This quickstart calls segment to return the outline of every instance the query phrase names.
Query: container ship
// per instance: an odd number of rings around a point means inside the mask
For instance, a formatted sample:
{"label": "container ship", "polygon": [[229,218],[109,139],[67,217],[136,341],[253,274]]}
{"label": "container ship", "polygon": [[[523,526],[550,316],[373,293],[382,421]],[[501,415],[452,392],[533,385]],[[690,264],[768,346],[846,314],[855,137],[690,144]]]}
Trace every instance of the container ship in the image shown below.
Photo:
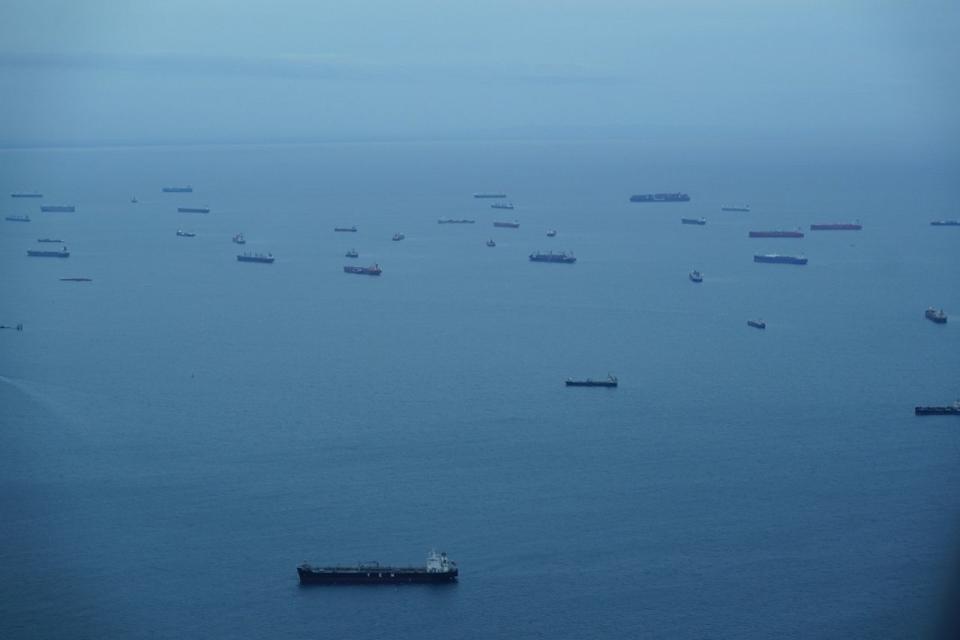
{"label": "container ship", "polygon": [[41,212],[76,212],[76,206],[72,205],[45,205],[40,207]]}
{"label": "container ship", "polygon": [[748,236],[751,238],[804,238],[804,232],[797,230],[799,231],[749,231]]}
{"label": "container ship", "polygon": [[565,386],[572,387],[618,387],[618,380],[616,376],[608,374],[607,379],[600,379],[596,380],[588,378],[586,379],[576,379],[568,378],[565,382]]}
{"label": "container ship", "polygon": [[681,223],[689,225],[706,225],[706,219],[701,217],[702,218],[681,218]]}
{"label": "container ship", "polygon": [[262,263],[272,264],[275,260],[272,254],[248,253],[237,254],[237,260],[241,262]]}
{"label": "container ship", "polygon": [[210,212],[210,207],[178,207],[177,211],[181,213],[199,213],[206,214]]}
{"label": "container ship", "polygon": [[35,192],[15,192],[9,195],[13,198],[42,198],[43,194]]}
{"label": "container ship", "polygon": [[355,566],[314,567],[306,562],[297,567],[300,585],[339,585],[416,584],[439,584],[456,582],[459,572],[456,563],[449,559],[445,552],[430,551],[425,567],[403,567],[381,566],[378,562],[362,563]]}
{"label": "container ship", "polygon": [[630,197],[630,202],[645,203],[685,202],[689,202],[691,199],[689,195],[684,193],[678,192],[674,193],[635,194]]}
{"label": "container ship", "polygon": [[445,218],[443,219],[438,219],[438,224],[474,224],[476,220],[470,219],[459,219]]}
{"label": "container ship", "polygon": [[382,274],[382,270],[377,263],[369,267],[365,267],[348,265],[343,267],[344,272],[347,273],[365,275],[378,276]]}
{"label": "container ship", "polygon": [[193,189],[192,186],[171,186],[169,187],[163,187],[162,190],[163,193],[192,193]]}
{"label": "container ship", "polygon": [[44,257],[63,258],[67,258],[71,255],[65,246],[57,250],[28,250],[27,255],[31,257]]}
{"label": "container ship", "polygon": [[507,195],[502,193],[474,193],[473,196],[474,198],[483,199],[502,199],[507,197]]}
{"label": "container ship", "polygon": [[568,254],[565,252],[555,253],[551,251],[544,253],[538,251],[529,255],[529,260],[535,262],[541,262],[560,263],[571,264],[575,263],[577,259],[572,254]]}
{"label": "container ship", "polygon": [[862,225],[858,222],[853,223],[832,223],[810,224],[810,230],[815,231],[846,230],[855,230],[857,231],[862,230]]}
{"label": "container ship", "polygon": [[947,324],[947,316],[942,308],[938,310],[930,306],[925,312],[926,319],[938,324]]}
{"label": "container ship", "polygon": [[519,228],[520,224],[516,221],[511,222],[505,221],[497,221],[493,222],[493,227],[510,228]]}
{"label": "container ship", "polygon": [[953,404],[944,406],[915,406],[915,415],[919,416],[930,415],[960,415],[960,400],[953,402]]}
{"label": "container ship", "polygon": [[494,209],[499,209],[512,210],[516,207],[512,203],[508,202],[498,202],[490,204],[490,207]]}
{"label": "container ship", "polygon": [[751,210],[749,205],[721,205],[721,211],[734,212],[750,212]]}
{"label": "container ship", "polygon": [[960,220],[941,220],[937,221],[933,221],[929,224],[932,226],[960,226]]}
{"label": "container ship", "polygon": [[754,262],[761,263],[776,263],[783,264],[806,265],[808,261],[807,257],[798,256],[792,256],[776,254],[759,254],[754,256]]}

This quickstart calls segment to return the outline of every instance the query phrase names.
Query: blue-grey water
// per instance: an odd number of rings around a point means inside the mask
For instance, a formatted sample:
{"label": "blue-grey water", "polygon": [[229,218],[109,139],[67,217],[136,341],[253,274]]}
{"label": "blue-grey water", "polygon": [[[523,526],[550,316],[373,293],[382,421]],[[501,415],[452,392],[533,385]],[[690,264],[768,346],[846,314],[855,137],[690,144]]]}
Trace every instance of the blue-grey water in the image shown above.
{"label": "blue-grey water", "polygon": [[[4,215],[29,213],[33,222],[0,225],[0,324],[24,323],[24,331],[0,330],[0,636],[7,638],[489,638],[761,638],[920,637],[931,632],[943,603],[960,513],[960,420],[913,417],[913,405],[950,403],[960,395],[960,228],[931,228],[931,219],[959,217],[955,165],[884,154],[704,153],[648,149],[641,141],[461,142],[19,150],[0,151],[0,207]],[[294,567],[300,563],[421,563],[432,546],[449,552],[462,569],[459,585],[440,588],[300,588]],[[804,240],[748,239],[746,232],[858,219],[862,232],[808,232]],[[68,260],[27,258],[38,237],[60,237],[73,253]],[[690,204],[635,205],[629,194],[665,190],[690,191]],[[274,265],[238,264],[231,235],[243,231],[251,251],[273,252]],[[10,199],[8,191],[42,190],[45,203],[78,204],[74,214],[40,213],[38,201]],[[380,263],[380,279],[343,274],[344,251],[356,247],[361,265]],[[619,389],[567,389],[564,378],[619,375]],[[753,264],[753,253],[803,253],[807,267]],[[527,253],[550,249],[575,251],[576,265],[529,263]],[[506,190],[517,210],[495,211],[473,191]],[[923,319],[932,304],[951,314],[945,327]],[[176,205],[210,205],[210,215],[176,214]],[[194,194],[161,194],[162,185],[193,184]],[[719,212],[728,203],[751,203],[751,213]],[[493,219],[519,219],[520,229],[494,229]],[[443,217],[477,219],[475,225],[437,225]],[[685,214],[709,219],[704,227],[679,224]],[[766,319],[766,332],[746,327],[748,318]],[[706,275],[700,286],[686,278],[693,267]],[[333,226],[352,224],[357,234],[332,233]]]}

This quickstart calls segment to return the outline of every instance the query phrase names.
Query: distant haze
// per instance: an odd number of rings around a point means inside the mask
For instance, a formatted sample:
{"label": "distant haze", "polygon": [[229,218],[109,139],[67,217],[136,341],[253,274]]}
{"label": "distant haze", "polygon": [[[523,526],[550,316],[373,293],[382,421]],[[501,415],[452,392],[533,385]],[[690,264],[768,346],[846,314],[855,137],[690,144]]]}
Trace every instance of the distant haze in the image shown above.
{"label": "distant haze", "polygon": [[0,82],[6,88],[0,106],[0,145],[87,144],[445,137],[571,137],[626,136],[650,139],[651,143],[718,147],[815,145],[947,150],[955,146],[960,85],[954,64],[960,59],[960,2],[576,1],[491,0],[483,3],[412,0],[408,2],[124,1],[9,0],[0,5]]}

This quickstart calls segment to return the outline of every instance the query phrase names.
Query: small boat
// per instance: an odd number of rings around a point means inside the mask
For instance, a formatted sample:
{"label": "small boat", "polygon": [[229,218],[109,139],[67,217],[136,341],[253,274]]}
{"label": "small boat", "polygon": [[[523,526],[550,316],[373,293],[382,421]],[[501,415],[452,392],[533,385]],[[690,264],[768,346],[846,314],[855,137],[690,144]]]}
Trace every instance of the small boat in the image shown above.
{"label": "small boat", "polygon": [[700,218],[681,218],[681,223],[689,225],[705,225],[707,221],[702,217]]}
{"label": "small boat", "polygon": [[392,236],[392,240],[395,241],[399,241],[405,239],[405,235],[402,233],[397,232]]}
{"label": "small boat", "polygon": [[37,240],[38,243],[63,243],[63,241],[59,239],[46,238],[42,238]]}
{"label": "small boat", "polygon": [[359,258],[359,253],[354,249],[352,249],[346,252],[345,257],[352,258]]}
{"label": "small boat", "polygon": [[275,260],[272,254],[248,253],[247,252],[237,255],[237,260],[241,262],[263,263],[272,264]]}
{"label": "small boat", "polygon": [[490,239],[485,243],[487,247],[496,247],[496,244],[494,240],[492,239]]}
{"label": "small boat", "polygon": [[689,275],[690,280],[695,283],[703,283],[703,277],[702,273],[697,270],[692,270]]}
{"label": "small boat", "polygon": [[64,258],[68,258],[70,254],[66,246],[64,246],[57,250],[28,250],[27,255],[31,257],[43,257]]}
{"label": "small boat", "polygon": [[754,328],[761,329],[766,329],[766,323],[762,320],[754,320],[752,319],[747,321],[747,325]]}
{"label": "small boat", "polygon": [[92,282],[92,278],[82,277],[66,277],[64,278],[60,278],[60,281],[77,282]]}
{"label": "small boat", "polygon": [[348,227],[334,227],[334,231],[337,232],[351,232],[355,233],[357,232],[357,228],[354,224],[354,226]]}
{"label": "small boat", "polygon": [[192,232],[189,232],[178,229],[176,233],[177,237],[186,237],[191,238],[196,236],[196,234]]}
{"label": "small boat", "polygon": [[933,307],[929,307],[925,312],[926,319],[938,324],[947,324],[947,316],[942,308],[938,310]]}
{"label": "small boat", "polygon": [[5,217],[5,221],[22,222],[31,222],[29,215],[11,215]]}
{"label": "small boat", "polygon": [[493,222],[493,227],[510,228],[519,228],[520,224],[516,221],[508,222],[510,221],[497,221]]}
{"label": "small boat", "polygon": [[348,265],[343,267],[344,272],[354,274],[378,276],[382,274],[382,270],[377,263],[369,267],[364,267]]}
{"label": "small boat", "polygon": [[618,381],[617,377],[610,374],[609,373],[606,379],[595,380],[590,378],[581,380],[569,378],[565,381],[565,386],[582,387],[618,387]]}
{"label": "small boat", "polygon": [[241,232],[236,234],[232,238],[232,242],[236,244],[242,245],[247,244],[243,233]]}
{"label": "small boat", "polygon": [[548,230],[548,232],[546,234],[547,237],[554,237],[557,235],[557,231],[552,229],[550,230]]}

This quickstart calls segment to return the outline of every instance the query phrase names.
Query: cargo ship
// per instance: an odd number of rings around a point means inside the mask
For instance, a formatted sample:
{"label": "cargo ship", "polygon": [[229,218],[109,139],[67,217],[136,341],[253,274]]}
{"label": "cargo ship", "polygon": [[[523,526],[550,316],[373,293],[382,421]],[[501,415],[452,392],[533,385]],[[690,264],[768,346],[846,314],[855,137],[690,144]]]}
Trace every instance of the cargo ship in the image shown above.
{"label": "cargo ship", "polygon": [[810,224],[810,230],[815,231],[846,230],[855,230],[857,231],[862,230],[862,226],[859,222],[852,223],[830,223]]}
{"label": "cargo ship", "polygon": [[196,237],[196,234],[192,232],[189,232],[178,229],[176,233],[177,237],[187,237],[189,238]]}
{"label": "cargo ship", "polygon": [[337,232],[350,232],[355,233],[357,232],[357,228],[354,224],[354,226],[348,227],[334,227],[334,231]]}
{"label": "cargo ship", "polygon": [[643,203],[656,203],[679,202],[689,202],[691,199],[689,195],[684,193],[676,192],[674,193],[635,194],[630,197],[630,202]]}
{"label": "cargo ship", "polygon": [[751,238],[803,238],[805,234],[801,231],[797,230],[798,231],[749,231],[748,236]]}
{"label": "cargo ship", "polygon": [[510,228],[519,228],[520,224],[516,221],[511,222],[505,221],[497,221],[493,222],[493,227]]}
{"label": "cargo ship", "polygon": [[266,254],[254,253],[243,253],[238,255],[237,256],[237,260],[241,262],[262,263],[272,264],[275,260],[271,253]]}
{"label": "cargo ship", "polygon": [[206,214],[210,212],[210,207],[178,207],[177,211],[181,213],[201,213]]}
{"label": "cargo ship", "polygon": [[44,205],[40,207],[41,212],[76,212],[76,206],[72,205]]}
{"label": "cargo ship", "polygon": [[938,324],[947,324],[947,316],[942,308],[938,310],[930,306],[925,312],[926,319]]}
{"label": "cargo ship", "polygon": [[589,378],[581,380],[569,378],[565,381],[565,386],[574,387],[618,387],[618,381],[617,377],[610,374],[609,373],[606,379],[593,380]]}
{"label": "cargo ship", "polygon": [[960,220],[941,220],[937,221],[933,221],[929,224],[932,226],[960,226]]}
{"label": "cargo ship", "polygon": [[754,328],[761,329],[766,329],[766,323],[762,320],[751,320],[753,319],[747,321],[747,325]]}
{"label": "cargo ship", "polygon": [[690,280],[695,283],[703,283],[703,277],[702,273],[697,270],[693,270],[689,275]]}
{"label": "cargo ship", "polygon": [[9,195],[13,198],[42,198],[43,194],[35,192],[14,192]]}
{"label": "cargo ship", "polygon": [[5,221],[22,222],[31,222],[29,215],[11,215],[5,217]]}
{"label": "cargo ship", "polygon": [[732,212],[750,212],[751,210],[749,205],[721,205],[721,211]]}
{"label": "cargo ship", "polygon": [[567,264],[571,264],[575,263],[577,259],[571,254],[564,252],[555,253],[551,251],[544,253],[538,251],[529,255],[529,260],[535,262],[563,263]]}
{"label": "cargo ship", "polygon": [[162,190],[163,193],[192,193],[193,191],[192,186],[177,186],[163,187]]}
{"label": "cargo ship", "polygon": [[507,197],[507,195],[502,193],[474,193],[473,196],[474,198],[483,199],[502,199]]}
{"label": "cargo ship", "polygon": [[701,217],[702,218],[681,218],[681,223],[689,225],[706,225],[706,219]]}
{"label": "cargo ship", "polygon": [[444,218],[442,219],[438,219],[438,224],[474,224],[476,220],[470,219],[460,219]]}
{"label": "cargo ship", "polygon": [[300,585],[350,585],[405,584],[435,584],[452,583],[457,581],[459,572],[456,563],[449,559],[445,552],[430,551],[425,567],[403,567],[381,566],[378,562],[360,563],[354,566],[317,567],[304,563],[297,567]]}
{"label": "cargo ship", "polygon": [[348,265],[343,267],[344,272],[347,273],[377,276],[381,275],[382,270],[377,263],[369,267],[364,267]]}
{"label": "cargo ship", "polygon": [[92,279],[87,277],[66,277],[58,279],[61,281],[70,282],[92,282]]}
{"label": "cargo ship", "polygon": [[492,209],[499,209],[512,210],[516,207],[512,203],[508,202],[497,202],[490,205]]}
{"label": "cargo ship", "polygon": [[232,238],[232,242],[239,245],[247,244],[243,233],[241,232],[236,234]]}
{"label": "cargo ship", "polygon": [[64,246],[57,250],[28,250],[27,255],[31,257],[42,257],[65,258],[70,256],[68,249]]}
{"label": "cargo ship", "polygon": [[354,249],[350,249],[352,250],[348,250],[345,254],[345,257],[352,258],[358,258],[359,256],[359,252]]}
{"label": "cargo ship", "polygon": [[41,238],[36,241],[39,243],[62,243],[63,241],[59,239],[47,238]]}
{"label": "cargo ship", "polygon": [[759,254],[753,256],[754,262],[761,263],[777,263],[782,264],[805,265],[809,262],[806,257],[798,256],[792,256],[776,254]]}
{"label": "cargo ship", "polygon": [[919,416],[930,415],[960,415],[960,400],[953,402],[953,404],[944,406],[915,406],[915,415]]}

